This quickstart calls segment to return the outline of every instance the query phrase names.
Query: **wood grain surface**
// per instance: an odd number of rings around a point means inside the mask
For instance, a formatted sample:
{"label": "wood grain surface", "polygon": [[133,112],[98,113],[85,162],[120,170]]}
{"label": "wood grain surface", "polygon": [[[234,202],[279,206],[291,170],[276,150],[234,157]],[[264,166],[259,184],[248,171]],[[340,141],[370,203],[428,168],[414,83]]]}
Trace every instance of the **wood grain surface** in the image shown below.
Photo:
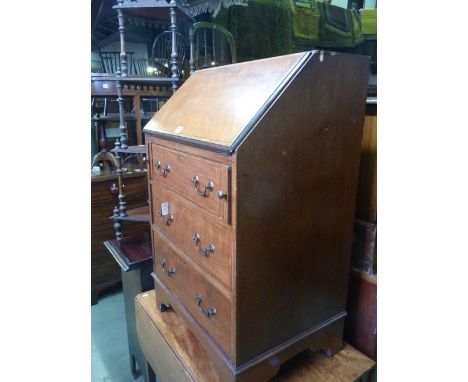
{"label": "wood grain surface", "polygon": [[375,223],[377,220],[377,118],[376,111],[372,108],[368,107],[364,121],[361,158],[360,162],[359,181],[356,209],[356,218]]}
{"label": "wood grain surface", "polygon": [[[166,235],[183,250],[186,255],[190,257],[215,278],[219,280],[224,286],[230,290],[232,289],[232,278],[231,227],[220,224],[201,209],[189,201],[161,185],[151,183],[150,186],[152,190],[153,199],[152,208],[153,224]],[[162,203],[168,203],[169,214],[174,218],[172,222],[169,226],[161,220],[159,213]],[[193,239],[195,234],[199,234],[200,240],[199,247],[205,249],[210,245],[214,245],[214,251],[207,256],[200,254]]]}
{"label": "wood grain surface", "polygon": [[[142,348],[150,364],[162,382],[174,381],[211,382],[221,381],[203,345],[198,339],[188,328],[184,320],[174,311],[160,312],[156,309],[154,289],[138,295],[135,300],[137,321],[137,333]],[[353,382],[360,378],[367,381],[367,376],[373,373],[375,363],[350,345],[346,344],[341,352],[331,358],[327,358],[322,352],[306,351],[295,357],[282,366],[279,373],[272,381],[280,382]]]}
{"label": "wood grain surface", "polygon": [[[170,228],[159,236],[157,224],[154,228],[156,302],[170,305],[178,312],[204,345],[223,381],[264,381],[274,376],[282,363],[306,349],[326,349],[331,356],[341,350],[350,262],[351,245],[368,76],[368,57],[316,51],[301,54],[205,70],[207,74],[198,74],[199,80],[188,81],[152,120],[173,123],[178,132],[161,144],[164,134],[153,136],[150,128],[146,130],[150,158],[151,196],[153,203],[152,220],[156,223],[162,185],[170,189],[181,202],[168,197],[186,227],[166,238]],[[191,231],[192,215],[208,215],[219,220],[220,226],[231,227],[231,262],[233,287],[231,292],[219,283],[229,279],[212,276],[225,272],[221,264],[211,268],[185,253],[190,245],[184,231]],[[201,185],[210,181],[227,184],[228,196],[217,205],[207,197],[198,196],[189,180],[200,173]],[[231,158],[214,150],[211,154],[185,141],[187,128],[176,121],[188,122],[198,133],[190,137],[199,141],[229,145]],[[193,298],[198,290],[204,297],[204,309],[214,306],[220,314],[208,319],[202,316]],[[166,257],[168,267],[178,271],[173,277],[167,276],[159,264]],[[154,164],[161,161],[160,171],[167,164],[171,166],[167,174],[157,175]],[[248,100],[260,88],[262,102]],[[240,104],[245,110],[237,109],[232,95],[241,96]],[[207,229],[205,235],[218,240],[222,233],[216,234]],[[183,219],[179,206],[186,207]],[[213,90],[213,94],[204,93],[205,89]],[[242,120],[244,110],[249,117]],[[191,109],[193,103],[199,110]],[[204,224],[210,226],[210,218]]]}
{"label": "wood grain surface", "polygon": [[143,132],[148,133],[156,132],[180,137],[184,137],[226,146],[230,146],[281,83],[306,53],[295,54],[236,64],[196,71],[167,102],[145,127]]}
{"label": "wood grain surface", "polygon": [[[210,333],[222,349],[228,354],[232,354],[231,347],[230,329],[231,325],[231,307],[232,305],[230,295],[222,293],[223,291],[216,287],[193,266],[188,259],[183,257],[171,243],[160,234],[153,231],[153,241],[157,249],[157,253],[154,257],[154,272],[160,281],[177,296],[198,323]],[[216,308],[216,315],[211,317],[205,317],[201,311],[201,307],[206,311],[211,308]],[[176,271],[172,276],[168,276],[161,265],[162,259],[166,260],[166,270],[172,269]],[[202,297],[202,304],[200,309],[195,300],[195,296],[198,292]]]}
{"label": "wood grain surface", "polygon": [[[151,180],[168,187],[224,220],[228,220],[225,214],[225,206],[227,203],[227,198],[222,199],[217,196],[219,191],[227,193],[228,181],[228,166],[223,164],[201,158],[179,151],[166,148],[153,143],[151,146],[150,164],[152,168],[150,172]],[[199,179],[198,190],[203,191],[206,185],[211,181],[213,187],[211,191],[206,191],[205,196],[200,195],[197,191],[195,185],[192,181],[195,176]],[[164,172],[165,167],[170,169]]]}
{"label": "wood grain surface", "polygon": [[347,306],[348,314],[345,325],[345,339],[360,351],[376,361],[377,357],[377,275],[367,275],[360,271],[353,269],[350,275],[349,282],[349,288]]}
{"label": "wood grain surface", "polygon": [[[237,176],[233,180],[236,191],[236,271],[237,363],[241,365],[324,321],[345,311],[347,287],[350,265],[351,245],[368,76],[368,58],[363,56],[326,53],[322,57],[318,54],[312,56],[267,114],[261,119],[236,152]],[[348,95],[353,88],[353,98]]]}

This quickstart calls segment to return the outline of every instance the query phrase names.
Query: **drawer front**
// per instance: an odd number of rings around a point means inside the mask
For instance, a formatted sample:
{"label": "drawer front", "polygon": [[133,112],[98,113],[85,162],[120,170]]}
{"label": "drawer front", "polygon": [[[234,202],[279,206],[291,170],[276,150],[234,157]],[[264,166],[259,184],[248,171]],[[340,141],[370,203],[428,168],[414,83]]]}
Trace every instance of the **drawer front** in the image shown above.
{"label": "drawer front", "polygon": [[151,143],[151,166],[150,175],[151,179],[170,188],[219,217],[227,221],[228,215],[228,186],[229,166],[170,149]]}
{"label": "drawer front", "polygon": [[[92,202],[98,202],[102,201],[111,200],[117,202],[118,190],[118,179],[113,179],[115,180],[110,180],[98,182],[91,182],[91,198]],[[123,178],[124,192],[127,196],[132,195],[142,195],[147,194],[147,185],[146,176],[137,176],[139,177]]]}
{"label": "drawer front", "polygon": [[[156,183],[151,183],[153,201],[152,206],[153,224],[161,231],[165,233],[179,247],[205,270],[231,290],[231,277],[232,273],[231,266],[231,253],[230,228],[216,223],[205,215],[204,211],[176,193]],[[168,215],[161,216],[163,203],[167,205]]]}
{"label": "drawer front", "polygon": [[195,319],[209,334],[227,354],[231,353],[230,333],[231,323],[231,302],[229,298],[224,295],[212,285],[180,255],[175,250],[158,232],[153,232],[153,240],[155,244],[154,271],[157,277],[177,296],[180,301],[190,312]]}

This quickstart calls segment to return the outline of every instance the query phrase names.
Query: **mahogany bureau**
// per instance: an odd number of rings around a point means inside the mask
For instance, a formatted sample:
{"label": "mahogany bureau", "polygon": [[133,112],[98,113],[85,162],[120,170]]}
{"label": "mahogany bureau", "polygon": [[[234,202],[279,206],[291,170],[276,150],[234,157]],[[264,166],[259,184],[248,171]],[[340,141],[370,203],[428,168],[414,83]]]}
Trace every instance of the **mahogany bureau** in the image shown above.
{"label": "mahogany bureau", "polygon": [[179,314],[205,347],[214,367],[223,381],[266,381],[277,373],[281,364],[304,349],[325,349],[329,356],[341,350],[350,260],[350,253],[369,65],[368,57],[318,51],[313,51],[196,71],[144,128],[149,159],[149,187],[152,220],[153,270],[157,304],[162,312],[170,307]]}

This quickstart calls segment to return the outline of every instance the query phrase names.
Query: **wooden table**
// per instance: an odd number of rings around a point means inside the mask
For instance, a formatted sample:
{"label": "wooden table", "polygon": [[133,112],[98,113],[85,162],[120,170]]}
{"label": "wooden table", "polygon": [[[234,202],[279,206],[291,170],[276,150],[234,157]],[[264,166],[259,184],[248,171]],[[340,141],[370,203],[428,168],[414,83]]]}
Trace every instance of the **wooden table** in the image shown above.
{"label": "wooden table", "polygon": [[152,255],[151,236],[146,232],[132,236],[124,237],[120,243],[115,239],[104,242],[105,246],[120,266],[124,298],[128,342],[131,373],[134,378],[137,378],[139,372],[144,375],[145,380],[148,381],[147,370],[146,366],[147,362],[140,348],[137,337],[134,299],[137,294],[147,291],[153,288],[153,281],[151,276],[152,266]]}
{"label": "wooden table", "polygon": [[[148,362],[149,381],[156,381],[155,372],[158,377],[158,382],[176,381],[207,382],[220,381],[203,346],[189,330],[182,319],[173,311],[167,311],[163,313],[156,309],[155,292],[152,290],[136,296],[135,300],[137,333],[141,348]],[[376,363],[352,347],[346,344],[343,350],[330,359],[320,352],[306,351],[293,358],[282,366],[279,373],[272,381],[277,382],[346,382],[357,381],[364,382],[376,380]]]}

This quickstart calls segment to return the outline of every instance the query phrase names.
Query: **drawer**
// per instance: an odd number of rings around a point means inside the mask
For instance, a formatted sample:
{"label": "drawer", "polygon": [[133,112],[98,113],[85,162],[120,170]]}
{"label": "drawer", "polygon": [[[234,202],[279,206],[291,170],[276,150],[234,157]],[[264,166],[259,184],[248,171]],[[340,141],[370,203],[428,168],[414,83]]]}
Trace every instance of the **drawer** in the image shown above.
{"label": "drawer", "polygon": [[[96,182],[91,182],[91,202],[97,202],[109,200],[113,200],[117,201],[118,191],[118,183],[117,179],[113,179],[115,180],[111,180]],[[132,195],[143,195],[147,193],[147,185],[146,176],[139,176],[135,177],[123,178],[124,192],[127,196]]]}
{"label": "drawer", "polygon": [[159,280],[178,297],[179,301],[183,304],[196,320],[209,334],[227,354],[231,354],[231,342],[230,338],[231,318],[231,300],[223,294],[206,279],[190,264],[181,255],[177,253],[174,247],[159,233],[153,231],[153,242],[155,243],[154,272]]}
{"label": "drawer", "polygon": [[[230,231],[230,227],[218,224],[206,216],[207,214],[200,208],[176,193],[159,184],[151,183],[153,201],[152,206],[153,224],[161,231],[165,233],[179,247],[205,270],[231,290],[232,271]],[[168,216],[160,216],[162,203],[167,203]],[[194,239],[196,235],[198,240]]]}
{"label": "drawer", "polygon": [[226,221],[228,220],[228,208],[229,166],[167,148],[153,143],[151,145],[151,158],[150,175],[151,179],[170,188]]}

